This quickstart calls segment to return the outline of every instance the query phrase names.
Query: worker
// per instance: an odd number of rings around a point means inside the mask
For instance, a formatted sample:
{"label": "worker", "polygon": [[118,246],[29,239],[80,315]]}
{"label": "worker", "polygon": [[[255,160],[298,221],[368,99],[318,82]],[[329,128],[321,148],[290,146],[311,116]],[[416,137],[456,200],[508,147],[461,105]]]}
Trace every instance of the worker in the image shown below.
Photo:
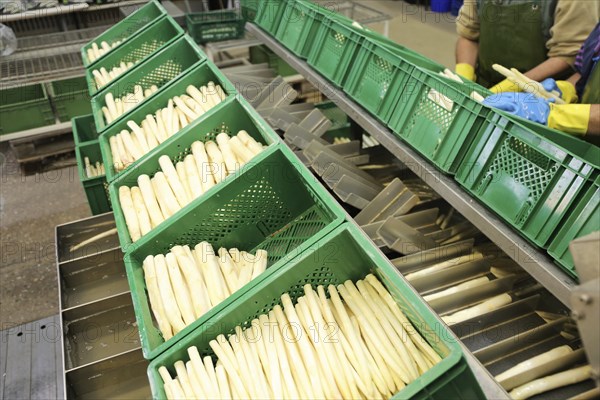
{"label": "worker", "polygon": [[459,37],[456,47],[456,72],[466,78],[491,89],[494,93],[519,91],[518,87],[493,69],[492,65],[499,64],[509,68],[514,67],[531,79],[541,81],[549,77],[563,78],[571,74],[575,55],[600,18],[600,0],[465,0],[457,19],[457,30]]}
{"label": "worker", "polygon": [[[549,78],[541,82],[544,89],[549,92],[556,91],[567,104],[561,105],[531,94],[507,92],[491,96],[484,100],[485,104],[513,113],[522,117],[574,135],[585,136],[587,140],[597,144],[600,142],[600,23],[598,23],[581,48],[574,63],[576,73],[565,81],[559,81]],[[580,104],[574,104],[580,99]]]}

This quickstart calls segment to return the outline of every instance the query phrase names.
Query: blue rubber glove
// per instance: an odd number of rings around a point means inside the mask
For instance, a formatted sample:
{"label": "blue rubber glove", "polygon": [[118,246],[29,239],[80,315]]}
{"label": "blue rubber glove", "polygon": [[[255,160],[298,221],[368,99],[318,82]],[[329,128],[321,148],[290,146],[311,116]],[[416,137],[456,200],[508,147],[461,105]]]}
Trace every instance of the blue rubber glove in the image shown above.
{"label": "blue rubber glove", "polygon": [[547,92],[550,92],[555,91],[559,93],[559,97],[562,97],[562,92],[558,85],[557,86],[557,81],[551,78],[547,78],[541,82],[541,84]]}
{"label": "blue rubber glove", "polygon": [[557,81],[551,78],[548,78],[541,82],[542,85],[546,91],[550,92],[554,91],[558,92],[560,97],[568,104],[575,103],[578,101],[578,98],[575,86],[567,81]]}
{"label": "blue rubber glove", "polygon": [[493,107],[544,125],[547,125],[551,101],[539,98],[531,94],[525,93],[520,93],[509,92],[492,95],[486,98],[483,102],[485,105]]}

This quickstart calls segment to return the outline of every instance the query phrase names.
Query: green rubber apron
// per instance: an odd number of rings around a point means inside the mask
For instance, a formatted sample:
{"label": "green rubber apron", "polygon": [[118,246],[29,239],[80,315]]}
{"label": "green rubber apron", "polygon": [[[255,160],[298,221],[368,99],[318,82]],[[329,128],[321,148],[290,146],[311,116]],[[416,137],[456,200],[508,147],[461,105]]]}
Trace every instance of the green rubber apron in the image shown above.
{"label": "green rubber apron", "polygon": [[600,61],[598,61],[595,66],[588,80],[584,89],[580,103],[585,104],[600,104]]}
{"label": "green rubber apron", "polygon": [[507,68],[516,68],[521,72],[525,72],[545,61],[548,57],[542,27],[543,22],[541,0],[533,0],[517,4],[502,4],[504,0],[483,0],[480,15],[480,27],[479,50],[477,73],[477,82],[489,88],[506,78],[492,69],[492,64],[499,64]]}

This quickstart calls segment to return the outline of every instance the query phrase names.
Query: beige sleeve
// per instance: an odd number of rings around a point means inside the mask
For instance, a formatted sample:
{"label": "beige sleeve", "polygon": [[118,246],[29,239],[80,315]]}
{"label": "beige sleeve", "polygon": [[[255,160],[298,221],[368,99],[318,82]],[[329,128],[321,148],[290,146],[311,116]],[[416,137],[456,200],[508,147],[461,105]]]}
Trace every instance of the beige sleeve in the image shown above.
{"label": "beige sleeve", "polygon": [[547,43],[548,52],[548,56],[562,59],[572,66],[576,56],[583,43],[592,31],[600,18],[600,1],[596,0],[559,0],[556,7],[554,24],[550,30],[550,38]]}
{"label": "beige sleeve", "polygon": [[456,22],[457,33],[462,37],[475,41],[479,40],[480,26],[477,5],[477,0],[465,0],[460,10]]}

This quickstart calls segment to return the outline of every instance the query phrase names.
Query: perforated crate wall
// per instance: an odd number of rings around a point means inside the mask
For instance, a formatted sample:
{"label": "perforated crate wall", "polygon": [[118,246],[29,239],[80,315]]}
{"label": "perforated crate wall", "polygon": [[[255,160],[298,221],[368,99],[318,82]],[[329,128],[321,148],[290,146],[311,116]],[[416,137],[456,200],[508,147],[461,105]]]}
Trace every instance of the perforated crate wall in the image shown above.
{"label": "perforated crate wall", "polygon": [[[205,60],[207,55],[187,36],[183,36],[149,58],[128,74],[124,78],[110,84],[105,88],[102,93],[92,98],[92,108],[97,130],[101,132],[111,125],[124,118],[137,107],[147,101],[151,101],[156,96],[152,95],[138,103],[134,95],[134,86],[139,85],[145,91],[155,84],[159,90],[178,78],[191,68]],[[118,99],[127,95],[127,101],[136,105],[107,125],[101,108],[107,105],[105,98],[108,93],[112,94],[114,99]]]}

